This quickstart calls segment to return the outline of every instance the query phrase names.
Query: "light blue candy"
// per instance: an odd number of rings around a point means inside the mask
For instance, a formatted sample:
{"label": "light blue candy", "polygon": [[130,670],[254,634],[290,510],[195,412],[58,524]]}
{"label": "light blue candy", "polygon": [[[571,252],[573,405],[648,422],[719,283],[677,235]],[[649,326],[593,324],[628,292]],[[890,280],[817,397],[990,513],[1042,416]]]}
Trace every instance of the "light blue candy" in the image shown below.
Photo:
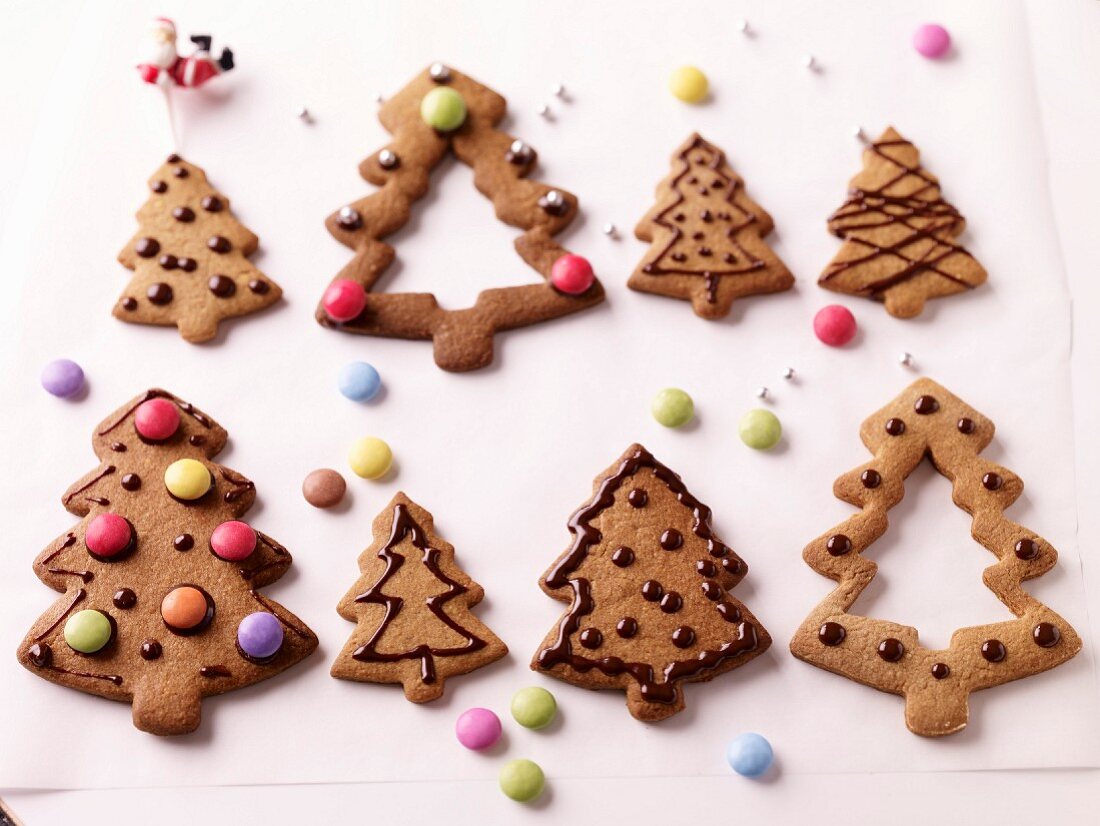
{"label": "light blue candy", "polygon": [[768,741],[760,735],[755,733],[745,733],[735,738],[729,745],[727,749],[727,760],[732,769],[739,774],[746,777],[757,777],[766,772],[773,762],[773,751]]}
{"label": "light blue candy", "polygon": [[340,392],[346,397],[355,401],[367,401],[376,396],[381,387],[380,377],[376,369],[370,364],[363,362],[351,362],[342,368],[339,375],[338,383]]}

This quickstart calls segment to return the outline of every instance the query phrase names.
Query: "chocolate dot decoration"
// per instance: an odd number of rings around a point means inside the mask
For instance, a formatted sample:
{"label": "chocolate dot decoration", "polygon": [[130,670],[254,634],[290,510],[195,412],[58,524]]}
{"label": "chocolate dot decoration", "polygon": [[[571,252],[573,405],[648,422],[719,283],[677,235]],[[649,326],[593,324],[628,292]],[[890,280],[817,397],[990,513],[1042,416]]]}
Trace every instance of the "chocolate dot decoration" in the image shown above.
{"label": "chocolate dot decoration", "polygon": [[717,601],[722,598],[724,592],[720,585],[712,581],[706,581],[701,584],[701,588],[705,597],[713,601]]}
{"label": "chocolate dot decoration", "polygon": [[1039,553],[1039,544],[1030,538],[1025,538],[1018,541],[1015,546],[1015,555],[1020,559],[1025,561],[1034,559]]}
{"label": "chocolate dot decoration", "polygon": [[173,170],[173,175],[176,177],[181,179],[189,177],[189,172],[186,168],[178,167]]}
{"label": "chocolate dot decoration", "polygon": [[735,576],[740,576],[744,574],[745,570],[745,563],[740,559],[736,557],[728,557],[721,560],[721,564],[724,570],[728,573]]}
{"label": "chocolate dot decoration", "polygon": [[151,284],[147,289],[147,298],[154,305],[161,306],[169,304],[173,299],[173,292],[171,287],[167,284],[162,282]]}
{"label": "chocolate dot decoration", "polygon": [[628,639],[636,635],[639,626],[637,621],[631,617],[624,617],[617,622],[616,631],[621,638]]}
{"label": "chocolate dot decoration", "polygon": [[53,659],[51,646],[47,643],[35,643],[30,646],[27,653],[30,660],[36,667],[43,668],[51,665]]}
{"label": "chocolate dot decoration", "polygon": [[197,263],[194,258],[184,257],[180,257],[178,260],[178,267],[186,272],[194,272],[197,268]]}
{"label": "chocolate dot decoration", "polygon": [[994,472],[983,474],[982,483],[987,490],[994,491],[1000,489],[1003,485],[1004,480],[1000,475]]}
{"label": "chocolate dot decoration", "polygon": [[870,489],[876,488],[881,484],[882,478],[880,473],[873,469],[866,469],[861,475],[861,481],[864,487]]}
{"label": "chocolate dot decoration", "polygon": [[212,195],[206,195],[201,202],[201,206],[205,211],[213,213],[220,212],[224,207],[224,203],[222,199]]}
{"label": "chocolate dot decoration", "polygon": [[175,219],[183,223],[189,223],[194,221],[195,217],[194,211],[188,207],[184,206],[174,208],[172,214]]}
{"label": "chocolate dot decoration", "polygon": [[676,592],[668,592],[662,598],[660,602],[660,609],[665,613],[675,613],[682,609],[683,603],[682,597]]}
{"label": "chocolate dot decoration", "polygon": [[263,295],[268,293],[270,289],[270,285],[267,281],[260,279],[251,279],[248,285],[250,290],[257,295]]}
{"label": "chocolate dot decoration", "polygon": [[603,635],[597,628],[586,628],[579,636],[580,644],[585,648],[592,650],[599,648],[603,642]]}
{"label": "chocolate dot decoration", "polygon": [[189,444],[193,446],[203,446],[206,442],[206,437],[200,434],[192,434],[188,439]]}
{"label": "chocolate dot decoration", "polygon": [[899,436],[905,433],[906,427],[904,421],[898,418],[889,418],[885,424],[885,430],[889,436]]}
{"label": "chocolate dot decoration", "polygon": [[682,534],[677,529],[669,528],[662,533],[659,542],[661,547],[665,550],[675,550],[682,546],[683,542]]}
{"label": "chocolate dot decoration", "polygon": [[976,426],[973,420],[966,417],[962,417],[957,422],[956,427],[959,432],[965,435],[970,435],[976,430]]}
{"label": "chocolate dot decoration", "polygon": [[176,153],[171,153],[166,159],[166,163],[178,163],[181,161],[181,157]]}
{"label": "chocolate dot decoration", "polygon": [[1061,639],[1061,633],[1058,627],[1048,622],[1040,622],[1033,630],[1032,636],[1035,643],[1041,647],[1046,648],[1050,648],[1058,644]]}
{"label": "chocolate dot decoration", "polygon": [[630,566],[635,560],[635,553],[629,547],[621,546],[611,554],[611,560],[617,567],[624,568]]}
{"label": "chocolate dot decoration", "polygon": [[996,639],[991,639],[983,642],[980,651],[983,658],[992,663],[997,663],[1003,661],[1007,654],[1006,648],[1002,642]]}
{"label": "chocolate dot decoration", "polygon": [[208,288],[212,294],[219,298],[228,298],[234,295],[236,291],[236,285],[232,278],[224,275],[213,275],[208,281]]}
{"label": "chocolate dot decoration", "polygon": [[158,259],[158,263],[164,270],[173,270],[177,268],[179,264],[177,257],[169,254],[165,254]]}
{"label": "chocolate dot decoration", "polygon": [[703,209],[700,214],[700,217],[704,222],[709,223],[713,221],[713,216],[712,212],[708,209]]}
{"label": "chocolate dot decoration", "polygon": [[694,630],[688,626],[680,626],[672,632],[671,639],[675,646],[682,649],[690,647],[695,641],[696,636]]}
{"label": "chocolate dot decoration", "polygon": [[831,556],[841,556],[849,553],[852,549],[852,544],[850,538],[842,534],[831,535],[826,542],[826,549]]}
{"label": "chocolate dot decoration", "polygon": [[122,588],[114,593],[112,601],[115,606],[120,609],[127,610],[133,608],[137,602],[137,595],[131,588]]}
{"label": "chocolate dot decoration", "polygon": [[904,656],[905,650],[904,645],[898,640],[894,638],[886,638],[879,643],[877,650],[878,655],[885,661],[892,663],[898,662]]}
{"label": "chocolate dot decoration", "polygon": [[138,306],[138,302],[132,297],[127,296],[120,301],[120,305],[123,310],[130,312],[136,310]]}
{"label": "chocolate dot decoration", "polygon": [[168,190],[168,184],[162,180],[156,180],[149,185],[153,193],[162,194]]}
{"label": "chocolate dot decoration", "polygon": [[139,257],[146,258],[151,258],[157,255],[160,250],[159,242],[152,238],[144,237],[137,241],[134,248],[135,252]]}
{"label": "chocolate dot decoration", "polygon": [[647,580],[643,585],[641,591],[643,598],[650,602],[655,602],[661,599],[664,593],[664,590],[660,583],[655,580]]}
{"label": "chocolate dot decoration", "polygon": [[141,644],[140,653],[143,659],[150,661],[158,659],[162,654],[163,649],[160,643],[155,640],[146,640]]}
{"label": "chocolate dot decoration", "polygon": [[933,396],[927,395],[923,395],[918,398],[914,404],[914,410],[919,415],[928,415],[936,413],[939,409],[939,403]]}
{"label": "chocolate dot decoration", "polygon": [[704,559],[696,562],[696,569],[699,574],[705,577],[713,577],[717,575],[718,569],[716,565],[713,561]]}
{"label": "chocolate dot decoration", "polygon": [[819,641],[823,644],[831,647],[836,646],[842,643],[846,637],[846,629],[840,624],[829,620],[820,626],[818,634]]}
{"label": "chocolate dot decoration", "polygon": [[635,508],[643,508],[648,502],[648,493],[643,488],[634,488],[629,493],[627,498],[630,505]]}
{"label": "chocolate dot decoration", "polygon": [[231,242],[223,236],[216,235],[211,237],[207,241],[207,247],[215,253],[223,254],[229,252],[232,248]]}
{"label": "chocolate dot decoration", "polygon": [[947,664],[940,662],[932,664],[930,671],[935,680],[940,680],[944,679],[950,675],[950,668]]}
{"label": "chocolate dot decoration", "polygon": [[141,477],[134,473],[128,473],[123,476],[121,480],[121,485],[123,489],[131,492],[140,489],[141,485]]}
{"label": "chocolate dot decoration", "polygon": [[722,602],[715,608],[722,618],[729,622],[739,622],[742,617],[740,610],[734,604],[727,602]]}
{"label": "chocolate dot decoration", "polygon": [[173,548],[177,551],[183,552],[191,550],[194,546],[194,539],[190,534],[184,533],[184,534],[177,535],[173,541]]}

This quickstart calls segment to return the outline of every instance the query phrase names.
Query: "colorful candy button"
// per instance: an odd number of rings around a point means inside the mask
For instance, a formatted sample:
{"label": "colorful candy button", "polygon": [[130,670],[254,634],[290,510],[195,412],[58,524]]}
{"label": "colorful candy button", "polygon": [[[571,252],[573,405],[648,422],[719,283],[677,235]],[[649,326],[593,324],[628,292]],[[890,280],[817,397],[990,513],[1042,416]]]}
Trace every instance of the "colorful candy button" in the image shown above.
{"label": "colorful candy button", "polygon": [[913,46],[922,56],[932,59],[938,59],[947,54],[951,46],[951,38],[949,33],[941,24],[922,24],[913,34]]}
{"label": "colorful candy button", "polygon": [[164,481],[169,492],[176,498],[187,501],[193,501],[203,496],[210,488],[212,484],[211,474],[204,464],[194,459],[180,459],[169,465],[165,470]]}
{"label": "colorful candy button", "polygon": [[322,305],[327,315],[333,320],[340,323],[351,321],[360,315],[364,310],[367,304],[367,293],[363,286],[357,282],[350,279],[342,278],[332,282],[326,290],[322,299]]}
{"label": "colorful candy button", "polygon": [[172,589],[163,599],[161,605],[162,619],[171,631],[184,634],[196,632],[208,624],[213,615],[213,607],[204,591],[194,586],[184,585]]}
{"label": "colorful candy button", "polygon": [[180,414],[177,405],[168,399],[160,398],[154,398],[141,403],[137,408],[134,415],[134,425],[139,435],[145,439],[156,442],[165,440],[174,435],[180,425]]}
{"label": "colorful candy button", "polygon": [[682,101],[690,103],[698,103],[705,99],[709,90],[709,83],[705,74],[695,66],[682,66],[673,71],[669,79],[669,88],[673,95]]}
{"label": "colorful candy button", "polygon": [[308,474],[303,482],[302,489],[303,495],[307,502],[316,508],[328,508],[336,506],[342,501],[346,491],[346,483],[341,474],[331,469],[317,469]]}
{"label": "colorful candy button", "polygon": [[255,550],[257,543],[257,534],[247,523],[235,520],[221,523],[212,532],[210,542],[211,548],[215,555],[225,560],[232,561],[240,561],[249,557]]}
{"label": "colorful candy button", "polygon": [[667,388],[660,391],[654,398],[651,404],[651,413],[660,424],[670,428],[676,428],[688,423],[694,416],[694,405],[691,396],[681,389],[675,388]]}
{"label": "colorful candy button", "polygon": [[744,414],[739,422],[738,429],[739,435],[744,444],[756,450],[767,450],[775,446],[780,440],[782,433],[782,428],[779,420],[771,411],[760,408],[750,410]]}
{"label": "colorful candy button", "polygon": [[52,395],[61,398],[69,398],[78,394],[85,387],[85,376],[81,367],[73,361],[66,359],[60,359],[49,362],[43,369],[40,376],[40,381],[43,388]]}
{"label": "colorful candy button", "polygon": [[93,518],[88,524],[85,531],[85,543],[87,548],[94,556],[109,559],[120,555],[132,547],[133,537],[133,531],[129,522],[124,518],[114,513],[103,513]]}
{"label": "colorful candy button", "polygon": [[531,686],[518,690],[513,697],[511,704],[511,712],[514,719],[522,726],[532,729],[541,729],[551,724],[556,715],[556,701],[552,693],[544,688],[536,686]]}
{"label": "colorful candy button", "polygon": [[525,759],[516,759],[508,762],[502,768],[499,775],[499,782],[502,792],[511,799],[520,802],[529,802],[541,794],[545,785],[545,776],[540,767],[532,761]]}
{"label": "colorful candy button", "polygon": [[247,657],[258,660],[265,660],[274,656],[280,649],[284,640],[284,632],[282,624],[272,613],[262,611],[249,614],[242,619],[238,627],[237,642],[240,649]]}
{"label": "colorful candy button", "polygon": [[420,111],[423,121],[432,128],[442,132],[449,132],[458,129],[465,121],[467,114],[467,107],[461,95],[451,87],[441,86],[433,89],[425,95],[421,102]]}
{"label": "colorful candy button", "polygon": [[482,750],[491,747],[500,739],[502,732],[502,725],[498,716],[490,710],[485,708],[475,707],[463,712],[456,721],[456,737],[462,745],[471,750]]}
{"label": "colorful candy button", "polygon": [[852,340],[857,331],[857,325],[854,316],[846,307],[839,305],[827,305],[819,310],[815,315],[813,325],[815,335],[824,343],[829,346],[840,347]]}
{"label": "colorful candy button", "polygon": [[349,455],[349,463],[354,473],[362,478],[377,479],[384,475],[392,465],[392,451],[386,442],[376,437],[365,437],[356,441],[353,445]]}
{"label": "colorful candy button", "polygon": [[583,257],[572,254],[561,255],[554,262],[551,269],[551,283],[558,291],[570,295],[580,295],[587,291],[595,281],[594,273],[590,263]]}
{"label": "colorful candy button", "polygon": [[341,369],[338,379],[338,386],[340,391],[346,398],[356,401],[367,401],[375,397],[381,388],[381,381],[377,370],[370,364],[363,362],[351,362]]}
{"label": "colorful candy button", "polygon": [[76,612],[66,621],[63,632],[65,642],[75,651],[85,654],[93,654],[101,650],[110,642],[113,635],[113,626],[108,616],[99,610],[87,609]]}
{"label": "colorful candy button", "polygon": [[745,733],[734,739],[727,748],[727,760],[732,769],[739,774],[746,777],[757,777],[764,773],[771,765],[773,761],[773,750],[768,741],[760,735],[755,733]]}

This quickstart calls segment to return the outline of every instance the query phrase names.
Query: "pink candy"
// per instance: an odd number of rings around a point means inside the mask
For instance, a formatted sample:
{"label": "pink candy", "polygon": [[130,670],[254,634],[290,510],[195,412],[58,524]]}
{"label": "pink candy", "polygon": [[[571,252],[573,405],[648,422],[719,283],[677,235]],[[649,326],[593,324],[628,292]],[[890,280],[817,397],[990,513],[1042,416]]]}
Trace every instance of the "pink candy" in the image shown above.
{"label": "pink candy", "polygon": [[96,556],[106,558],[114,557],[129,548],[133,539],[130,525],[126,519],[114,513],[105,513],[97,516],[88,523],[85,533],[85,544],[89,551]]}
{"label": "pink candy", "polygon": [[922,56],[932,59],[938,59],[947,54],[951,46],[951,38],[949,32],[943,27],[937,24],[924,24],[917,28],[913,35],[913,46]]}
{"label": "pink candy", "polygon": [[852,313],[846,308],[840,305],[827,305],[818,311],[814,318],[813,327],[815,334],[824,344],[835,347],[840,347],[852,340],[857,331],[856,321]]}
{"label": "pink candy", "polygon": [[160,398],[154,398],[141,403],[134,413],[134,422],[135,428],[140,436],[151,441],[163,441],[175,434],[180,424],[180,415],[178,407],[168,399]]}
{"label": "pink candy", "polygon": [[230,561],[241,561],[250,556],[256,548],[257,542],[256,532],[247,523],[239,521],[228,521],[222,523],[215,528],[211,536],[210,542],[211,548],[218,557]]}
{"label": "pink candy", "polygon": [[325,311],[332,320],[342,323],[353,320],[361,314],[367,305],[367,295],[365,289],[356,281],[342,278],[332,282],[323,295],[322,304]]}
{"label": "pink candy", "polygon": [[485,708],[475,707],[467,710],[458,717],[455,728],[457,738],[462,745],[471,750],[481,750],[491,747],[500,739],[502,732],[502,726],[499,718],[494,712]]}
{"label": "pink candy", "polygon": [[550,281],[553,286],[561,292],[570,295],[579,295],[587,291],[594,284],[595,277],[590,263],[583,257],[571,254],[565,254],[556,259],[552,265]]}

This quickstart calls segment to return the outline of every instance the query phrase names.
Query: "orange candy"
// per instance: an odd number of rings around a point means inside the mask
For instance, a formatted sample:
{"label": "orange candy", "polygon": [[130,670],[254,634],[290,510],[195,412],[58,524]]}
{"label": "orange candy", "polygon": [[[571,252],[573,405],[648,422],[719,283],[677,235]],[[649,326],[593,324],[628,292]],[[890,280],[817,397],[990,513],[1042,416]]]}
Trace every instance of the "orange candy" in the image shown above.
{"label": "orange candy", "polygon": [[166,624],[173,628],[186,631],[197,628],[206,620],[208,609],[207,597],[201,590],[192,586],[181,586],[173,589],[162,599],[161,614]]}

